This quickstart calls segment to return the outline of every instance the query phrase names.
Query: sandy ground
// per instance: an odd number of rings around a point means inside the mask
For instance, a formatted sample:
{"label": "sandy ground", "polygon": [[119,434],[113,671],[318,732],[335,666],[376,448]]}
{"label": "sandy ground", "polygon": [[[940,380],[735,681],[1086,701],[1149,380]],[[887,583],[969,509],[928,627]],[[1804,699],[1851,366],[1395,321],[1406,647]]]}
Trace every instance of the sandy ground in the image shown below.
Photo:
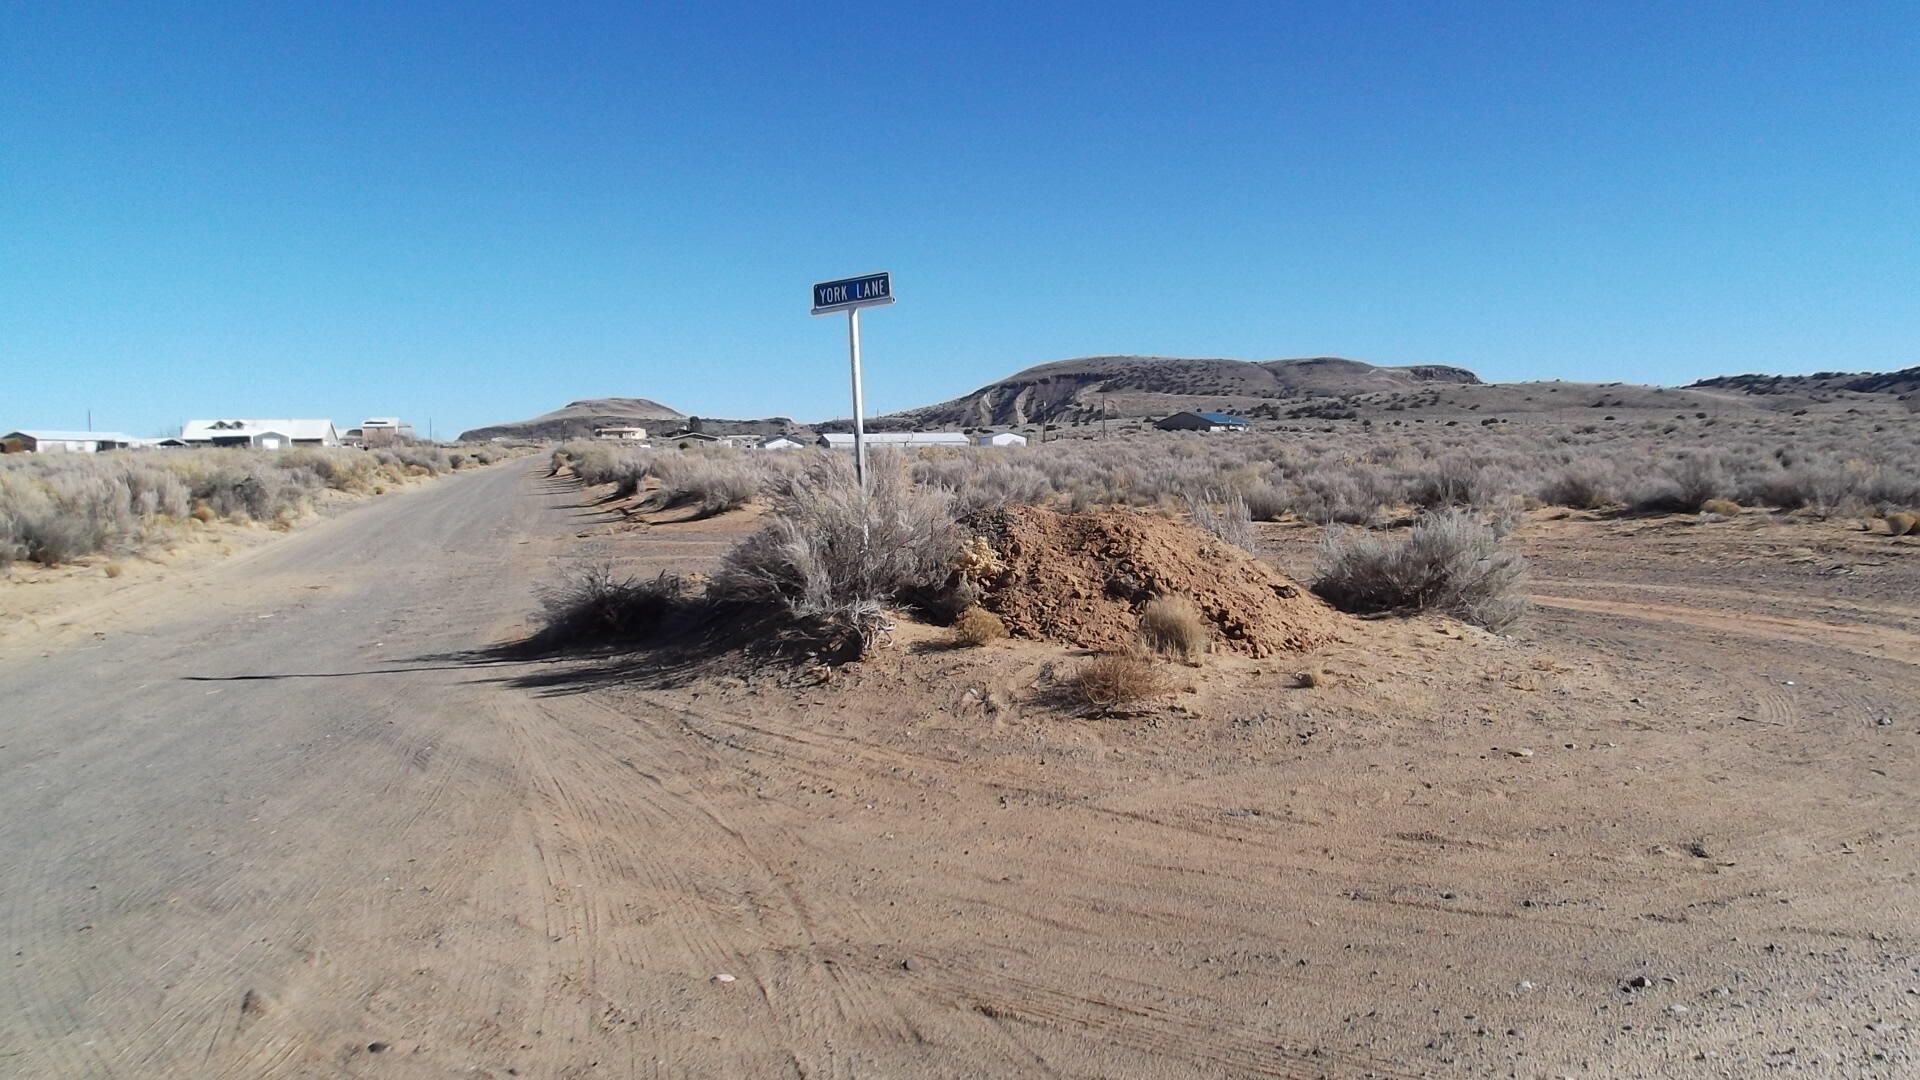
{"label": "sandy ground", "polygon": [[[1183,668],[1168,699],[1124,717],[1073,717],[1046,693],[1067,652],[1027,642],[955,651],[939,631],[906,625],[875,659],[830,673],[726,658],[687,665],[648,655],[520,662],[484,650],[523,635],[533,588],[568,563],[611,555],[635,569],[703,570],[751,523],[742,518],[631,528],[520,461],[367,506],[227,565],[210,608],[142,601],[148,616],[106,636],[0,661],[0,946],[0,1074],[27,1076],[934,1077],[1909,1076],[1920,1070],[1920,869],[1914,827],[1920,782],[1920,546],[1761,513],[1725,522],[1541,517],[1514,540],[1535,560],[1539,612],[1509,638],[1434,619],[1354,621],[1343,640],[1311,655]],[[1311,562],[1311,530],[1270,527],[1275,562],[1298,574]]]}

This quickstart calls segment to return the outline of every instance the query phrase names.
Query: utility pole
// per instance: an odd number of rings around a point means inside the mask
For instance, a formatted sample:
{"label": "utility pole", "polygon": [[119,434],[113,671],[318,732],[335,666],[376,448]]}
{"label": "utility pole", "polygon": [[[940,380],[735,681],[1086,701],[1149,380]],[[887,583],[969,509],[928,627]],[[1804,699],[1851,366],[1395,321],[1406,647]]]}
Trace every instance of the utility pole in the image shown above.
{"label": "utility pole", "polygon": [[1101,393],[1102,401],[1101,430],[1101,438],[1104,440],[1107,436],[1108,398],[1107,392],[1103,390]]}

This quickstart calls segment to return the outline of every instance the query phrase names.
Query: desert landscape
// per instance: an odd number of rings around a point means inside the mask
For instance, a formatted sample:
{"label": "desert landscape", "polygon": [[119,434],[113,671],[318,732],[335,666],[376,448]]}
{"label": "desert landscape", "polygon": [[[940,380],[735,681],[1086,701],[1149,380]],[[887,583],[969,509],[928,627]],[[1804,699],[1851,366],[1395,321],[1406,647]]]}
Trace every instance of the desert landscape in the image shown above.
{"label": "desert landscape", "polygon": [[[1434,388],[1283,398],[1251,432],[1178,434],[1061,416],[1054,440],[1021,447],[877,452],[864,496],[843,453],[564,442],[348,505],[226,557],[108,578],[104,553],[1,581],[7,872],[46,888],[7,891],[0,1070],[11,1075],[1414,1077],[1909,1076],[1916,1064],[1920,630],[1920,457],[1907,388],[1489,386],[1448,376]],[[20,621],[21,602],[59,575],[71,591]]]}

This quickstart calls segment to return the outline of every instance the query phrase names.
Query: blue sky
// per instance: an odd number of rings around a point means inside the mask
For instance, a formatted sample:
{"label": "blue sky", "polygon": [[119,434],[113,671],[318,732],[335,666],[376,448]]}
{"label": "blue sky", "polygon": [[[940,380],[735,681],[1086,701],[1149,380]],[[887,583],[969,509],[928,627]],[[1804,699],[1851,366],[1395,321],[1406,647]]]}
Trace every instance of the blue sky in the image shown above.
{"label": "blue sky", "polygon": [[1250,358],[1337,353],[1383,364],[1454,363],[1493,379],[1548,378],[1674,382],[1742,370],[1893,369],[1920,363],[1920,5],[1775,3],[1025,4],[910,5],[72,4],[8,5],[0,32],[0,427],[94,425],[146,434],[204,415],[402,415],[443,435],[609,393],[650,396],[699,415],[846,415],[845,318],[806,315],[811,280],[889,268],[901,301],[863,318],[870,413],[942,400],[1039,361],[1111,351]]}

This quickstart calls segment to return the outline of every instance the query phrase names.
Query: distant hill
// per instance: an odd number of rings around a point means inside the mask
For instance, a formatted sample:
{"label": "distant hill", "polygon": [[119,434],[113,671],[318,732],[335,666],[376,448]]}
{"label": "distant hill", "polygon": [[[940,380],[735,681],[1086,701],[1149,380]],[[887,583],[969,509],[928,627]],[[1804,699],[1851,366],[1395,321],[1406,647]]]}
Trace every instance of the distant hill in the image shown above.
{"label": "distant hill", "polygon": [[[952,400],[875,419],[877,428],[1007,426],[1083,419],[1106,412],[1111,417],[1160,416],[1192,408],[1244,412],[1279,402],[1321,397],[1336,398],[1441,385],[1480,385],[1479,377],[1465,369],[1439,365],[1381,367],[1335,356],[1260,361],[1150,356],[1096,356],[1057,361],[1032,367]],[[841,422],[817,425],[827,431]]]}
{"label": "distant hill", "polygon": [[1920,391],[1920,365],[1893,372],[1869,373],[1820,372],[1807,375],[1782,375],[1746,374],[1709,378],[1690,385],[1694,388],[1728,390],[1757,395],[1791,395],[1818,400],[1837,393],[1892,395],[1900,400],[1909,400]]}
{"label": "distant hill", "polygon": [[483,441],[498,437],[533,440],[561,440],[591,436],[594,428],[626,426],[657,427],[663,424],[677,428],[686,418],[685,414],[650,399],[627,397],[609,397],[574,401],[559,409],[529,419],[486,426],[463,432],[459,438],[463,441]]}

